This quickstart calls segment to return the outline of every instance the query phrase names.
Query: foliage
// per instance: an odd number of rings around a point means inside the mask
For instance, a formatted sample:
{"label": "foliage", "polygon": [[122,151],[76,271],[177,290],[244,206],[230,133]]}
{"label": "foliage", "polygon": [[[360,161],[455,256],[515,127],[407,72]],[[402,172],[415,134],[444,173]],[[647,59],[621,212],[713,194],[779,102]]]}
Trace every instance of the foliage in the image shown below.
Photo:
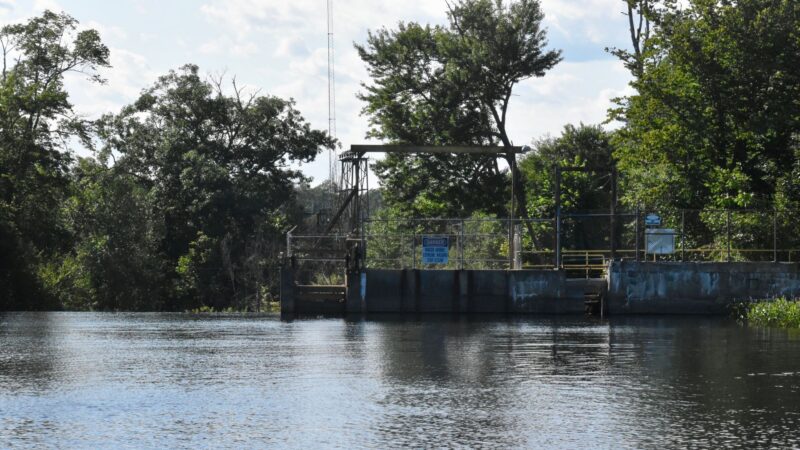
{"label": "foliage", "polygon": [[[559,51],[547,51],[546,32],[541,26],[543,15],[538,0],[522,0],[507,4],[498,0],[460,0],[450,8],[448,27],[400,23],[397,30],[383,29],[370,33],[366,45],[355,45],[373,81],[359,97],[367,103],[363,111],[370,119],[371,128],[368,136],[393,142],[423,145],[512,145],[506,129],[508,108],[514,86],[525,79],[542,76],[561,60]],[[385,188],[384,199],[387,205],[402,210],[405,215],[432,217],[467,217],[477,210],[501,215],[507,207],[497,198],[506,198],[507,180],[500,170],[495,157],[466,155],[389,155],[374,167]],[[524,199],[521,188],[517,190],[520,199]],[[520,208],[524,211],[524,201],[519,201]]]}
{"label": "foliage", "polygon": [[[0,85],[0,309],[184,310],[196,307],[248,309],[275,291],[278,257],[285,230],[301,216],[295,201],[295,184],[306,181],[290,164],[312,160],[320,148],[335,144],[324,132],[311,129],[290,101],[261,95],[244,96],[234,83],[232,95],[225,95],[220,81],[203,81],[193,65],[162,77],[132,105],[92,123],[75,115],[63,82],[67,73],[81,73],[94,83],[104,82],[97,70],[108,66],[109,51],[95,30],[79,31],[72,16],[47,12],[24,23],[5,26],[0,32],[4,63]],[[96,152],[96,158],[73,159],[68,148],[77,141]]]}
{"label": "foliage", "polygon": [[164,231],[163,221],[159,220],[147,189],[133,176],[116,171],[90,159],[80,159],[75,171],[74,193],[65,204],[67,224],[74,232],[75,245],[62,264],[61,273],[67,278],[50,289],[61,297],[62,304],[71,309],[116,310],[145,310],[162,309],[164,300],[164,275],[167,271],[166,263],[159,251],[160,240]]}
{"label": "foliage", "polygon": [[[600,127],[581,124],[577,126],[566,125],[560,137],[543,139],[537,142],[532,153],[526,156],[518,165],[526,181],[528,209],[534,218],[551,218],[555,216],[555,166],[587,168],[587,172],[567,171],[562,172],[561,191],[562,213],[596,211],[607,213],[611,204],[612,181],[611,172],[615,166],[611,136]],[[595,249],[607,248],[608,230],[597,226],[596,221],[585,222],[565,221],[563,225],[564,237],[571,237],[562,243],[568,248]],[[532,224],[533,234],[525,234],[523,246],[529,249],[532,243],[535,248],[554,248],[552,223]]]}
{"label": "foliage", "polygon": [[503,221],[484,213],[475,213],[470,217],[459,220],[428,220],[402,216],[400,212],[388,208],[379,210],[367,224],[366,233],[369,237],[367,244],[367,263],[370,268],[401,268],[421,267],[422,243],[423,236],[446,236],[450,238],[449,262],[440,268],[456,269],[460,267],[461,250],[465,261],[464,267],[471,269],[482,269],[502,267],[507,259],[508,251],[508,234],[507,221]]}
{"label": "foliage", "polygon": [[600,127],[581,124],[577,126],[566,124],[560,137],[542,139],[535,144],[534,151],[520,161],[519,166],[526,180],[528,197],[528,207],[534,217],[553,217],[555,205],[555,167],[585,167],[587,172],[562,172],[562,210],[569,211],[608,210],[611,199],[610,173],[615,165],[611,136]]}
{"label": "foliage", "polygon": [[[788,0],[740,0],[729,2],[710,0],[692,0],[685,3],[632,1],[654,26],[637,51],[618,54],[632,70],[636,94],[619,100],[610,117],[625,125],[614,136],[615,152],[622,174],[622,200],[629,205],[642,204],[668,215],[682,207],[703,210],[696,225],[690,231],[693,241],[716,242],[715,247],[723,248],[726,241],[726,220],[718,209],[791,209],[800,205],[800,179],[798,169],[798,133],[800,129],[800,76],[796,68],[800,63],[800,3]],[[740,225],[733,237],[735,247],[772,248],[772,220],[752,216],[739,218]],[[799,242],[794,235],[784,246],[790,247]]]}
{"label": "foliage", "polygon": [[0,309],[51,308],[55,306],[42,289],[41,275],[49,273],[48,260],[58,255],[69,246],[70,238],[57,213],[69,187],[68,166],[71,159],[65,144],[71,137],[88,141],[90,126],[74,114],[63,84],[64,76],[69,73],[84,73],[92,82],[102,82],[97,70],[108,65],[108,50],[95,30],[77,31],[77,22],[68,15],[47,12],[24,23],[4,26],[0,31],[0,42],[3,52],[3,68],[0,80],[0,243]]}
{"label": "foliage", "polygon": [[800,301],[781,298],[774,300],[767,300],[750,303],[744,307],[744,313],[742,318],[749,324],[764,327],[789,328],[800,328]]}
{"label": "foliage", "polygon": [[304,179],[301,173],[288,167],[292,161],[308,162],[316,156],[320,148],[333,146],[333,141],[324,132],[311,129],[290,101],[268,96],[244,96],[234,84],[234,95],[225,95],[220,82],[201,80],[197,66],[187,66],[162,77],[133,104],[124,108],[120,114],[105,116],[99,125],[99,135],[103,143],[101,155],[116,158],[115,171],[137,179],[146,190],[158,224],[164,228],[157,249],[164,259],[168,284],[166,309],[183,310],[204,305],[219,309],[231,306],[243,308],[255,301],[266,278],[277,270],[277,256],[294,207],[295,183]]}
{"label": "foliage", "polygon": [[796,101],[800,88],[800,78],[796,69],[800,63],[800,4],[794,1],[742,0],[721,3],[713,0],[693,0],[685,7],[669,3],[654,17],[658,26],[650,38],[642,57],[643,73],[632,82],[637,94],[620,101],[612,116],[626,125],[617,135],[619,165],[626,172],[625,201],[665,207],[722,208],[773,207],[779,202],[794,202],[796,175],[790,170],[796,163],[797,142],[796,135],[800,126],[800,104]]}

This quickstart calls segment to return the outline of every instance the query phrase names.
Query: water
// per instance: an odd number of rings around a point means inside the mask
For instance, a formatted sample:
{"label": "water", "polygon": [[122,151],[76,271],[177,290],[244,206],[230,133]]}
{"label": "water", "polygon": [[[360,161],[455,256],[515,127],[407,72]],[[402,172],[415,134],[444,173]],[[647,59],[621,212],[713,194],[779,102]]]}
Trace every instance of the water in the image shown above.
{"label": "water", "polygon": [[25,313],[0,315],[0,448],[200,448],[292,447],[297,448],[479,447],[645,448],[680,447],[800,447],[800,336],[785,331],[748,329],[724,319],[648,318],[619,318],[606,322],[583,319],[536,318],[483,320],[433,317],[358,321],[335,319],[282,322],[276,317],[201,316],[140,314]]}

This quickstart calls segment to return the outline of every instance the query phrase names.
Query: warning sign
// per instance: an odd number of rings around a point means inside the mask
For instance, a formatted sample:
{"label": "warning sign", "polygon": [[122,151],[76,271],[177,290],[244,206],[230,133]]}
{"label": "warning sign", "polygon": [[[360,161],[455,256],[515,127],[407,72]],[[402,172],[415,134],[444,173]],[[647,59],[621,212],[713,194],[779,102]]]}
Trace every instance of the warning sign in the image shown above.
{"label": "warning sign", "polygon": [[422,253],[422,263],[426,265],[439,264],[447,264],[449,259],[449,237],[429,236],[422,237],[423,244]]}

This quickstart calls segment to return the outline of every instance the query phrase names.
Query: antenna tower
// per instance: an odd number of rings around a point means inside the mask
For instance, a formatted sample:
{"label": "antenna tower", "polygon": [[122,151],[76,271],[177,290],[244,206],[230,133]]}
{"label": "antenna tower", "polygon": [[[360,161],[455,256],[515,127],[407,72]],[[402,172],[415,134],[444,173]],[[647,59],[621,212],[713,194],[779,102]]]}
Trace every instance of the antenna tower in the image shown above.
{"label": "antenna tower", "polygon": [[[335,73],[334,23],[333,8],[333,0],[327,0],[327,39],[328,47],[327,51],[328,79],[328,109],[329,135],[334,138],[337,138],[336,119]],[[337,161],[337,153],[335,148],[329,150],[329,177],[332,193],[336,193],[336,187],[338,184],[336,179],[337,171],[336,165]]]}

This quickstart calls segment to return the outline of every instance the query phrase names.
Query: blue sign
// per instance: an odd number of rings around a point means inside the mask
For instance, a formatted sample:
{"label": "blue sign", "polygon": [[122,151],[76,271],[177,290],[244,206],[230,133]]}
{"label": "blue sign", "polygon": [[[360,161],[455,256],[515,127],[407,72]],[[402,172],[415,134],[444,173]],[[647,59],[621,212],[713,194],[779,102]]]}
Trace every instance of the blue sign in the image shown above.
{"label": "blue sign", "polygon": [[645,225],[648,226],[661,226],[662,222],[662,220],[660,216],[656,214],[647,214],[645,218]]}
{"label": "blue sign", "polygon": [[426,265],[435,264],[447,264],[449,259],[449,237],[423,237],[422,259],[422,263]]}

